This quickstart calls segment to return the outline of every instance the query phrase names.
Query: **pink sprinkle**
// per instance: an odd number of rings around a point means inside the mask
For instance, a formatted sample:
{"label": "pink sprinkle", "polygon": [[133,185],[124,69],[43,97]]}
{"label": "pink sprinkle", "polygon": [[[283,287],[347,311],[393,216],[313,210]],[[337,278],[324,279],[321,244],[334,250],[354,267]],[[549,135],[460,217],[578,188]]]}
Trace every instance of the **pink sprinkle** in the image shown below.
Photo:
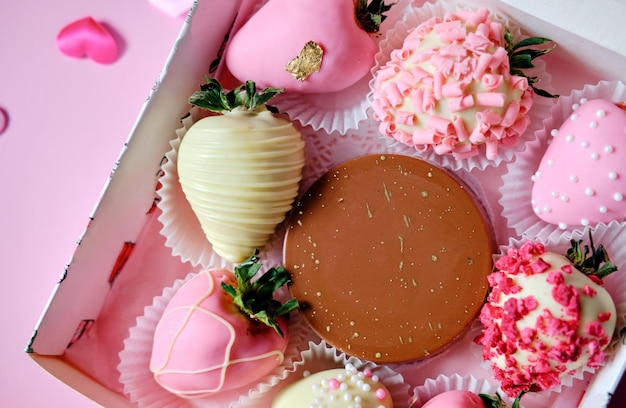
{"label": "pink sprinkle", "polygon": [[371,370],[367,368],[363,370],[363,374],[366,376],[364,377],[371,378],[373,374]]}
{"label": "pink sprinkle", "polygon": [[611,316],[611,313],[609,312],[598,313],[598,321],[603,322],[605,322],[609,320]]}
{"label": "pink sprinkle", "polygon": [[333,378],[329,380],[328,385],[331,390],[335,390],[339,388],[340,386],[340,381],[335,378]]}
{"label": "pink sprinkle", "polygon": [[593,297],[598,293],[593,288],[588,285],[584,285],[582,289],[583,293],[584,294],[589,297]]}
{"label": "pink sprinkle", "polygon": [[549,269],[551,265],[544,260],[544,259],[540,257],[530,266],[535,274],[542,273]]}
{"label": "pink sprinkle", "polygon": [[590,335],[596,337],[603,337],[605,336],[605,332],[603,327],[600,322],[594,321],[595,322],[590,322],[585,329],[585,332]]}
{"label": "pink sprinkle", "polygon": [[382,401],[383,400],[387,397],[387,393],[385,389],[381,388],[379,388],[375,390],[375,395],[377,399]]}

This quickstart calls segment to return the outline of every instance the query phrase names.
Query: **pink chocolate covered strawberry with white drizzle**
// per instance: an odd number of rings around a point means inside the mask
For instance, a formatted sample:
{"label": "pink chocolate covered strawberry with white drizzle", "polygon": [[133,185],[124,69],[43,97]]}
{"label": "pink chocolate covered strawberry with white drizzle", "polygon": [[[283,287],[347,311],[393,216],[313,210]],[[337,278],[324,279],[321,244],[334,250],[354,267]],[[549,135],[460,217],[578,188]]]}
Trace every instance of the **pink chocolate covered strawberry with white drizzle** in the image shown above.
{"label": "pink chocolate covered strawberry with white drizzle", "polygon": [[538,391],[551,389],[559,385],[562,377],[583,366],[598,368],[605,360],[604,350],[610,342],[616,325],[616,307],[611,297],[604,287],[601,279],[616,270],[602,246],[595,248],[592,240],[589,247],[581,248],[581,241],[571,240],[572,246],[565,256],[547,251],[543,245],[535,242],[526,242],[519,248],[511,249],[495,263],[496,270],[488,277],[492,289],[481,312],[480,319],[485,327],[482,334],[475,340],[483,347],[483,357],[490,362],[495,378],[500,381],[504,392],[511,397],[522,391]]}
{"label": "pink chocolate covered strawberry with white drizzle", "polygon": [[183,285],[174,295],[167,306],[156,328],[150,366],[157,383],[167,390],[183,398],[201,398],[247,385],[267,374],[284,360],[284,355],[288,342],[288,327],[286,318],[290,312],[298,307],[298,301],[292,299],[283,304],[271,297],[274,291],[291,280],[283,267],[269,269],[254,281],[252,279],[261,267],[258,256],[254,255],[235,267],[235,272],[218,269],[200,272]]}
{"label": "pink chocolate covered strawberry with white drizzle", "polygon": [[582,99],[558,130],[551,131],[553,136],[533,178],[532,203],[534,212],[540,219],[565,229],[569,226],[587,225],[616,220],[626,219],[626,185],[623,180],[626,175],[626,151],[624,143],[626,136],[626,111],[624,107],[605,99],[586,100]]}

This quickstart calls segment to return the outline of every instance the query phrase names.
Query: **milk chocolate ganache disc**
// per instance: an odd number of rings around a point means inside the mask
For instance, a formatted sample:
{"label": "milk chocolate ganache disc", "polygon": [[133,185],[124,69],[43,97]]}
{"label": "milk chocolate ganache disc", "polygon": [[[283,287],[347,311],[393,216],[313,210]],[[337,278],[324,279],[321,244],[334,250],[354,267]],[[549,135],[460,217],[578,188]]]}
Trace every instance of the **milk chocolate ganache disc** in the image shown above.
{"label": "milk chocolate ganache disc", "polygon": [[380,154],[363,156],[334,167],[315,183],[297,204],[285,240],[284,256],[285,266],[292,274],[291,293],[300,301],[304,318],[323,339],[347,354],[376,362],[401,362],[419,359],[440,351],[460,335],[477,316],[488,290],[487,276],[492,270],[493,241],[491,231],[482,210],[466,187],[446,172],[418,159],[400,155]]}

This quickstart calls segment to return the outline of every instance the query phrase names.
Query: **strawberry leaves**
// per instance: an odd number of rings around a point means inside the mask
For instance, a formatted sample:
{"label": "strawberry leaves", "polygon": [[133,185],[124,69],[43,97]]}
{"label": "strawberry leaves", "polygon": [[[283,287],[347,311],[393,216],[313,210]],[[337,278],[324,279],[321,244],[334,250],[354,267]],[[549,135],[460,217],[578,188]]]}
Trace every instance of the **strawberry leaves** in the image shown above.
{"label": "strawberry leaves", "polygon": [[536,76],[529,76],[523,71],[527,69],[535,68],[534,61],[535,59],[547,54],[556,48],[556,44],[549,48],[537,49],[532,47],[552,42],[552,40],[541,37],[531,37],[523,39],[518,42],[514,42],[513,35],[506,29],[504,34],[505,46],[510,62],[510,74],[525,77],[537,95],[552,98],[558,97],[558,95],[553,95],[546,91],[533,86],[539,81]]}
{"label": "strawberry leaves", "polygon": [[355,3],[355,18],[358,26],[368,33],[378,33],[380,29],[380,25],[387,17],[384,13],[390,10],[392,6],[397,3],[393,3],[388,5],[385,4],[384,0],[372,0],[368,5],[368,0],[357,0]]}
{"label": "strawberry leaves", "polygon": [[275,320],[281,316],[286,315],[299,307],[297,299],[291,299],[283,304],[273,298],[273,293],[282,286],[291,282],[290,274],[282,266],[270,269],[253,282],[252,279],[261,268],[257,250],[254,254],[234,268],[234,272],[237,284],[233,286],[222,281],[221,286],[224,291],[233,297],[233,302],[248,316],[271,327],[283,338],[284,334]]}
{"label": "strawberry leaves", "polygon": [[265,105],[271,99],[282,91],[282,89],[274,88],[266,88],[260,91],[256,89],[256,84],[252,81],[246,81],[246,83],[228,92],[225,91],[222,86],[216,79],[205,76],[205,84],[201,85],[201,90],[195,92],[189,99],[189,103],[204,109],[219,113],[226,111],[231,111],[237,108],[242,108],[251,111],[256,111]]}
{"label": "strawberry leaves", "polygon": [[[497,392],[495,395],[483,394],[479,394],[479,395],[483,402],[486,408],[509,408],[508,406],[502,398]],[[521,391],[515,399],[512,404],[510,408],[520,408],[520,403],[522,396],[528,391]]]}
{"label": "strawberry leaves", "polygon": [[589,234],[589,245],[581,246],[583,240],[570,239],[571,247],[567,250],[566,257],[575,267],[586,275],[593,275],[601,279],[618,270],[618,268],[610,262],[609,256],[603,245],[599,245],[596,249],[590,232]]}

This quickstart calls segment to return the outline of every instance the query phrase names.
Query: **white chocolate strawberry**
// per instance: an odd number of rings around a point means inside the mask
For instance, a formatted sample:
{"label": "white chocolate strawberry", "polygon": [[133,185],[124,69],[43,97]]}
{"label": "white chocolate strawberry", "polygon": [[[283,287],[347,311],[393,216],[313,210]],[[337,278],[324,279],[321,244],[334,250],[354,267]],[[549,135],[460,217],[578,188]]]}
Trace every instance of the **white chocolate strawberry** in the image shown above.
{"label": "white chocolate strawberry", "polygon": [[278,225],[283,221],[297,195],[304,165],[304,141],[290,121],[274,116],[263,104],[280,90],[267,89],[257,93],[254,83],[250,81],[226,95],[216,80],[207,77],[207,84],[190,98],[191,103],[210,110],[222,112],[220,116],[209,116],[195,123],[186,133],[179,148],[177,166],[181,187],[205,234],[215,252],[230,262],[241,262],[258,248],[262,248],[268,241]]}
{"label": "white chocolate strawberry", "polygon": [[611,101],[600,99],[581,101],[558,130],[552,131],[553,137],[533,177],[532,204],[534,211],[540,219],[564,229],[571,225],[585,225],[626,219],[626,149],[626,111]]}
{"label": "white chocolate strawberry", "polygon": [[495,378],[500,381],[504,392],[511,397],[522,391],[539,391],[553,388],[561,384],[561,377],[583,366],[596,368],[606,360],[604,350],[611,340],[616,324],[616,307],[610,295],[602,285],[601,278],[618,269],[611,264],[603,247],[585,247],[584,254],[579,241],[572,240],[572,247],[565,256],[547,251],[542,244],[527,241],[519,248],[510,249],[507,254],[496,261],[495,270],[488,278],[492,288],[487,302],[481,310],[480,319],[485,328],[476,341],[483,347],[483,358],[490,362]]}

